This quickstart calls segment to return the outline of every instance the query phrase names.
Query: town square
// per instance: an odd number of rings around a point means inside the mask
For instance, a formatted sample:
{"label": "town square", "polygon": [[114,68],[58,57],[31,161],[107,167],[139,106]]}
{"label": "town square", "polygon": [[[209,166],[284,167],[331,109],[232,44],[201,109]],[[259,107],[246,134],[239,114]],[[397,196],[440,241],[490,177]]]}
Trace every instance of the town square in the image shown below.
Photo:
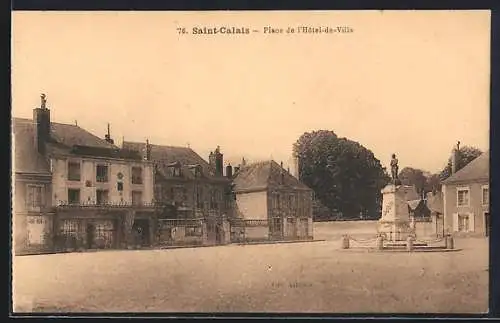
{"label": "town square", "polygon": [[[489,14],[482,12],[459,13],[418,12],[300,14],[259,16],[215,13],[195,16],[184,13],[73,13],[32,11],[13,14],[12,187],[12,313],[406,313],[487,313],[489,306],[490,170],[488,72]],[[332,32],[284,32],[291,26],[323,26]],[[241,25],[241,33],[189,32],[195,30],[217,30]],[[438,31],[422,19],[446,26]],[[159,42],[154,30],[168,30]],[[325,53],[332,57],[326,64]]]}

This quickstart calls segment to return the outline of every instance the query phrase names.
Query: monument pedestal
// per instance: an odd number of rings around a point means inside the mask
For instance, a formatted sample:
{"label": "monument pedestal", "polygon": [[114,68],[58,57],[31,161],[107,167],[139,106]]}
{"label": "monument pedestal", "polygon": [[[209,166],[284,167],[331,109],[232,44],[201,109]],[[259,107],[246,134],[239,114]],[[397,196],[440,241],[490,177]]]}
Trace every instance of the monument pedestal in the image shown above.
{"label": "monument pedestal", "polygon": [[385,234],[386,241],[396,242],[397,241],[405,241],[410,236],[414,234],[414,231],[411,224],[409,211],[407,201],[418,199],[418,194],[412,186],[396,185],[400,183],[394,183],[386,186],[381,192],[383,195],[382,216],[379,221],[377,230],[379,234]]}

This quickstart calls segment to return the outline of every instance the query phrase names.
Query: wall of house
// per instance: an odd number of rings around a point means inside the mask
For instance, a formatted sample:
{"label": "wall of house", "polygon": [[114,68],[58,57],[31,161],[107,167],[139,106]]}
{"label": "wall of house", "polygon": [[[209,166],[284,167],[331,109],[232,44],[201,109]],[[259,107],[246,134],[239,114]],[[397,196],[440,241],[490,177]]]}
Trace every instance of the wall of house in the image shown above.
{"label": "wall of house", "polygon": [[268,220],[267,191],[259,191],[261,192],[238,193],[236,196],[236,203],[238,212],[237,216],[245,219],[260,220]]}
{"label": "wall of house", "polygon": [[268,203],[268,210],[271,217],[294,217],[305,218],[312,217],[312,192],[308,191],[290,190],[272,189],[269,194]]}
{"label": "wall of house", "polygon": [[[154,187],[153,166],[149,163],[131,161],[115,160],[105,160],[86,158],[52,158],[52,172],[53,190],[52,201],[55,205],[61,202],[67,202],[68,198],[68,189],[72,188],[76,189],[80,189],[80,203],[96,203],[97,189],[108,190],[108,201],[111,203],[132,203],[132,191],[142,191],[142,203],[152,203],[154,198]],[[68,180],[68,161],[79,162],[81,166],[80,171],[80,181],[72,181]],[[108,165],[108,182],[102,183],[96,181],[96,169],[97,165]],[[132,184],[131,179],[132,169],[135,165],[143,168],[143,184]],[[122,173],[123,177],[121,181],[123,184],[123,189],[120,193],[118,189],[118,173]]]}
{"label": "wall of house", "polygon": [[[13,234],[13,246],[16,253],[22,252],[28,248],[41,248],[50,247],[50,239],[46,238],[52,234],[52,216],[49,212],[51,205],[51,184],[49,178],[43,179],[28,175],[14,174],[13,197],[13,220],[12,224]],[[28,192],[29,186],[34,186],[41,187],[42,197],[42,207],[31,207],[28,202]]]}
{"label": "wall of house", "polygon": [[[157,200],[168,203],[176,203],[181,206],[186,207],[191,210],[195,209],[195,212],[189,213],[195,216],[201,216],[205,211],[209,212],[210,210],[216,214],[225,214],[228,212],[225,191],[225,183],[214,183],[208,180],[189,180],[170,178],[168,179],[159,179],[155,181],[155,188],[154,195]],[[211,197],[211,192],[215,190],[219,192],[216,196],[216,208],[212,210],[210,205]],[[200,205],[198,205],[196,191],[199,190]],[[198,206],[202,206],[197,213]],[[174,194],[172,197],[172,188],[173,190]]]}
{"label": "wall of house", "polygon": [[[444,206],[444,220],[445,230],[449,230],[451,232],[455,232],[458,230],[456,217],[460,214],[469,214],[469,232],[473,232],[479,234],[484,234],[486,230],[485,229],[484,212],[489,212],[489,205],[482,205],[482,189],[484,185],[488,185],[488,182],[476,182],[478,183],[456,184],[443,185],[442,190],[443,190]],[[469,187],[469,206],[457,206],[457,188]]]}

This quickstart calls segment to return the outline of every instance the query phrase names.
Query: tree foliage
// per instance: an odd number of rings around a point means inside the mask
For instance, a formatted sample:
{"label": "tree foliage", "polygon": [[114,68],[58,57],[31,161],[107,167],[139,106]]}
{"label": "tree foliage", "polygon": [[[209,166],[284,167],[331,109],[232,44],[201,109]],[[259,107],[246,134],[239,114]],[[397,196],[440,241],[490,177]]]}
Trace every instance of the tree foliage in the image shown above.
{"label": "tree foliage", "polygon": [[373,218],[378,217],[381,207],[381,195],[380,190],[389,182],[389,176],[371,151],[354,141],[344,138],[339,138],[333,131],[323,130],[304,133],[294,145],[294,153],[299,159],[299,168],[301,180],[315,191],[316,198],[333,213],[341,212],[345,218],[352,218],[359,217],[360,213]]}
{"label": "tree foliage", "polygon": [[[465,166],[480,155],[483,154],[481,150],[475,147],[469,146],[464,146],[459,149],[457,164],[457,171]],[[451,155],[448,159],[447,165],[445,167],[441,172],[439,176],[442,181],[450,176],[451,176],[452,170],[452,158]]]}

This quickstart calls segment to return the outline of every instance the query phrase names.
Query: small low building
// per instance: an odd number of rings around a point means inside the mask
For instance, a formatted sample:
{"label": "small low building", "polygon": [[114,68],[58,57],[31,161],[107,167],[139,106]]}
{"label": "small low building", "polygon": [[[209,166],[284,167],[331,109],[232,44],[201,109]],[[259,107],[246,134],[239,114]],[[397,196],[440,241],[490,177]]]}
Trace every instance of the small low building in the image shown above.
{"label": "small low building", "polygon": [[313,239],[312,203],[313,199],[313,191],[277,163],[271,160],[244,165],[236,172],[233,182],[233,190],[235,194],[235,215],[240,221],[243,232],[233,232],[233,238],[239,240],[244,233],[243,240],[260,240],[264,239],[279,240]]}
{"label": "small low building", "polygon": [[[442,182],[445,230],[460,234],[488,236],[490,228],[489,197],[490,197],[489,188],[489,170],[490,166],[489,159],[489,152],[485,152],[458,171],[454,171],[455,167],[452,165],[452,175]],[[454,149],[454,154],[458,154],[458,149]],[[451,160],[458,160],[458,158],[454,158]]]}

